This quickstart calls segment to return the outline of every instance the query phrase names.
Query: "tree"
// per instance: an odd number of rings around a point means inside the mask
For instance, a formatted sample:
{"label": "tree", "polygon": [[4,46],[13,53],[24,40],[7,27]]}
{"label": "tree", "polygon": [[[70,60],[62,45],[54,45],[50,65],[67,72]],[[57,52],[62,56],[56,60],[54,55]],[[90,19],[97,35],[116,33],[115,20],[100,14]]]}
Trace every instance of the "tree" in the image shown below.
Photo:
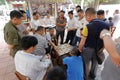
{"label": "tree", "polygon": [[80,4],[81,2],[81,0],[72,0],[74,4]]}
{"label": "tree", "polygon": [[86,5],[89,7],[94,7],[96,10],[98,7],[101,3],[111,1],[109,0],[85,0]]}
{"label": "tree", "polygon": [[84,6],[93,7],[97,9],[97,8],[99,5],[100,4],[104,2],[107,2],[111,0],[83,0],[85,1],[79,0],[72,0],[74,4],[83,4],[84,1]]}
{"label": "tree", "polygon": [[0,0],[0,5],[5,5],[5,0]]}
{"label": "tree", "polygon": [[116,4],[120,3],[120,0],[71,0],[74,4],[78,4],[81,5],[82,9],[84,7],[92,7],[96,9],[98,8],[100,4]]}

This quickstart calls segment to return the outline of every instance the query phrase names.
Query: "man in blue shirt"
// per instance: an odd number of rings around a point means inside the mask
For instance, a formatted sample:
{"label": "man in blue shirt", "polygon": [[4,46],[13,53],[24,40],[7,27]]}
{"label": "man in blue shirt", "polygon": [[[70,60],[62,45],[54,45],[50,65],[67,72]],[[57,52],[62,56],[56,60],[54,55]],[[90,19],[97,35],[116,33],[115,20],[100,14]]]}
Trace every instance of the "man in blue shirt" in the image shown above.
{"label": "man in blue shirt", "polygon": [[67,64],[67,80],[84,80],[84,75],[83,66],[83,62],[81,56],[78,55],[79,53],[77,48],[76,47],[74,48],[73,49],[70,53],[71,57],[67,57],[63,59],[63,62],[66,66]]}

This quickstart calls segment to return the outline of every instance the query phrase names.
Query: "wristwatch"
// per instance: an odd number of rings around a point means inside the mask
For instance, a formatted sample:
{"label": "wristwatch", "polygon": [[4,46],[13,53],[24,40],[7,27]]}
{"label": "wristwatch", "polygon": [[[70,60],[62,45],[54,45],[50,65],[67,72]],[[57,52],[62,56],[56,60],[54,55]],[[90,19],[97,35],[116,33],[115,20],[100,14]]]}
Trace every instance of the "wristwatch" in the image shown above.
{"label": "wristwatch", "polygon": [[30,78],[26,77],[26,80],[30,80]]}
{"label": "wristwatch", "polygon": [[110,38],[111,34],[109,33],[103,33],[101,37],[102,39],[106,36],[109,36]]}

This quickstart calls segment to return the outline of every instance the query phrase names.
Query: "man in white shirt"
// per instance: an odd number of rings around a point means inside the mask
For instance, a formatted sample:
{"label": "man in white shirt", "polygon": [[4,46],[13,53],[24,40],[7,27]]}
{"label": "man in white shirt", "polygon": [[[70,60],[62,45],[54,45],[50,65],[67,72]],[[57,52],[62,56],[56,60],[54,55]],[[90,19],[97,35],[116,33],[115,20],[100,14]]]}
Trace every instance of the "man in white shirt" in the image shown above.
{"label": "man in white shirt", "polygon": [[68,13],[69,17],[69,20],[67,24],[68,31],[67,36],[65,43],[68,43],[70,40],[70,43],[68,44],[72,45],[73,40],[76,33],[77,27],[75,26],[76,22],[75,18],[73,16],[73,11],[69,11]]}
{"label": "man in white shirt", "polygon": [[80,5],[77,5],[73,13],[74,13],[74,17],[77,18],[78,18],[78,14],[77,13],[79,9],[80,11],[81,7]]}
{"label": "man in white shirt", "polygon": [[39,18],[39,26],[47,27],[45,25],[45,21],[46,22],[44,18],[46,17],[44,16],[46,15],[42,14],[41,15]]}
{"label": "man in white shirt", "polygon": [[79,43],[81,38],[79,37],[81,37],[80,30],[82,28],[87,24],[88,24],[88,23],[85,18],[84,16],[85,16],[84,12],[81,8],[79,11],[78,9],[78,21],[76,23],[77,31],[76,32],[76,36],[74,38],[72,45],[74,46],[78,46]]}
{"label": "man in white shirt", "polygon": [[47,69],[51,62],[50,59],[44,59],[47,57],[40,56],[36,56],[33,54],[31,54],[35,49],[37,43],[38,43],[37,39],[33,36],[26,36],[22,38],[21,43],[23,50],[18,51],[15,56],[15,63],[16,71],[25,76],[26,76],[30,78],[30,80],[43,80],[43,78],[45,74]]}
{"label": "man in white shirt", "polygon": [[46,17],[44,18],[45,26],[46,27],[54,27],[55,23],[54,19],[52,19],[49,13],[48,13]]}
{"label": "man in white shirt", "polygon": [[36,30],[39,25],[40,27],[40,21],[39,20],[40,14],[38,12],[34,12],[33,14],[33,18],[30,23],[31,28],[34,32]]}
{"label": "man in white shirt", "polygon": [[120,20],[120,15],[119,10],[115,10],[113,20],[113,21],[115,28]]}

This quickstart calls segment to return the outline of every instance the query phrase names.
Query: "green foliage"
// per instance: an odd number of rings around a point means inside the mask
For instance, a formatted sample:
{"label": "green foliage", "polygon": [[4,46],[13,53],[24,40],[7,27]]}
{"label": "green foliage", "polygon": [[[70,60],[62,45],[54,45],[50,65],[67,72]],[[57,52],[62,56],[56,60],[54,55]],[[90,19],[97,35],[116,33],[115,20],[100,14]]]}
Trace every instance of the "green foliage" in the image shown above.
{"label": "green foliage", "polygon": [[0,0],[0,5],[5,5],[5,0]]}
{"label": "green foliage", "polygon": [[77,4],[81,3],[81,0],[72,0],[74,4],[75,3]]}
{"label": "green foliage", "polygon": [[[100,3],[107,2],[110,0],[98,0]],[[84,0],[89,3],[95,2],[95,0]]]}
{"label": "green foliage", "polygon": [[[87,3],[91,3],[95,1],[96,0],[84,0],[86,4]],[[112,0],[99,0],[100,3],[108,2]],[[73,0],[74,3],[80,3],[82,1],[80,0]],[[114,1],[118,1],[120,0],[116,0]]]}
{"label": "green foliage", "polygon": [[110,0],[98,0],[101,2],[99,3],[107,2]]}

